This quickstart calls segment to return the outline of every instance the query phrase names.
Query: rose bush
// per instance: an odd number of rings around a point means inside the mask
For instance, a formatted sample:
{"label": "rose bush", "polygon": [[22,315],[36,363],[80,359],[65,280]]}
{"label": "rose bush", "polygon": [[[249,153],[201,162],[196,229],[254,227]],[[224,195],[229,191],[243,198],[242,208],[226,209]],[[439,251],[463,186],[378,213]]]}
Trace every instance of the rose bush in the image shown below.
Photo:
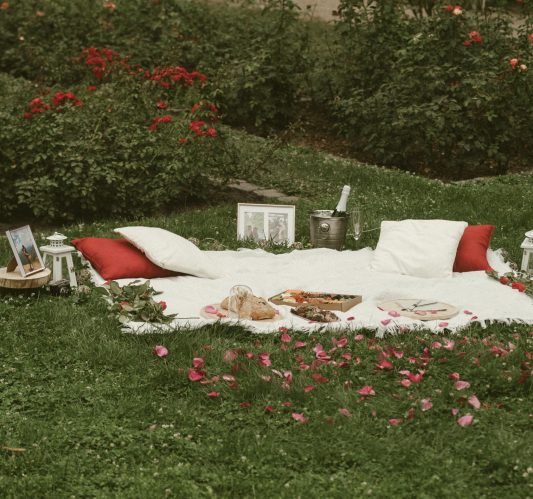
{"label": "rose bush", "polygon": [[8,216],[17,213],[31,214],[42,219],[70,219],[127,214],[131,216],[161,210],[181,200],[208,196],[214,185],[225,182],[235,171],[234,154],[217,122],[218,114],[216,106],[203,98],[202,82],[207,78],[202,73],[190,72],[181,67],[161,68],[140,71],[128,65],[121,65],[113,70],[111,81],[94,85],[46,88],[32,86],[23,80],[5,77],[0,80],[0,107],[4,124],[0,132],[0,141],[4,144],[0,158],[0,177],[5,181],[4,192],[8,193],[0,201],[0,211]]}

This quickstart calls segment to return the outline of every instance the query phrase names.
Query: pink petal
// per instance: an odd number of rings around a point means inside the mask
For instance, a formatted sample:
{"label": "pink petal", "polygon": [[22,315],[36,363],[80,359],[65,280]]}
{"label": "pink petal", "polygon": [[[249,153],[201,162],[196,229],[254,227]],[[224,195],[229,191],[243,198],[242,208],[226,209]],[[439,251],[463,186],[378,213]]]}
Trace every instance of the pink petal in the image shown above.
{"label": "pink petal", "polygon": [[357,393],[364,396],[375,395],[375,392],[372,386],[367,385],[357,391]]}
{"label": "pink petal", "polygon": [[346,408],[340,408],[339,411],[340,414],[346,417],[352,417],[352,413]]}
{"label": "pink petal", "polygon": [[261,375],[260,378],[264,381],[269,382],[273,379],[272,378],[271,376]]}
{"label": "pink petal", "polygon": [[168,356],[169,352],[167,348],[161,345],[156,345],[153,349],[152,353],[157,356],[161,358]]}
{"label": "pink petal", "polygon": [[416,374],[409,373],[408,378],[411,382],[415,383],[419,383],[422,379],[423,378],[423,374],[422,373]]}
{"label": "pink petal", "polygon": [[224,361],[230,363],[237,359],[238,355],[238,353],[234,350],[227,350],[224,352],[223,359]]}
{"label": "pink petal", "polygon": [[479,400],[476,395],[472,395],[468,397],[468,402],[470,405],[476,409],[480,409],[481,405],[480,401]]}
{"label": "pink petal", "polygon": [[402,379],[400,382],[400,383],[403,387],[407,388],[411,386],[411,381],[408,379]]}
{"label": "pink petal", "polygon": [[469,310],[464,310],[464,314],[468,315],[472,315],[474,313]]}
{"label": "pink petal", "polygon": [[457,381],[456,381],[454,385],[456,389],[456,390],[460,391],[461,390],[466,389],[470,387],[470,383],[466,381],[459,380]]}
{"label": "pink petal", "polygon": [[448,376],[449,379],[454,380],[456,381],[460,379],[460,374],[456,372],[452,372],[454,373],[450,373]]}
{"label": "pink petal", "polygon": [[344,348],[348,343],[348,339],[346,338],[342,338],[337,341],[337,346],[340,348]]}
{"label": "pink petal", "polygon": [[430,399],[423,399],[420,401],[421,409],[423,412],[430,410],[433,406],[433,405]]}
{"label": "pink petal", "polygon": [[306,343],[301,341],[296,341],[294,344],[294,348],[302,348],[306,346]]}
{"label": "pink petal", "polygon": [[463,427],[468,426],[472,424],[474,418],[472,415],[468,414],[467,415],[460,417],[457,421],[458,424]]}
{"label": "pink petal", "polygon": [[438,322],[438,327],[444,328],[448,326],[450,324],[447,322],[440,322],[439,324]]}
{"label": "pink petal", "polygon": [[275,411],[275,410],[272,405],[268,405],[264,407],[264,411],[267,413],[271,413]]}
{"label": "pink petal", "polygon": [[304,415],[304,413],[292,413],[291,415],[294,420],[300,422],[304,423],[308,420],[307,419]]}
{"label": "pink petal", "polygon": [[289,401],[285,402],[284,401],[281,405],[285,407],[291,407],[292,405],[293,404]]}
{"label": "pink petal", "polygon": [[384,359],[376,366],[380,369],[391,369],[393,368],[393,364],[389,361],[386,359]]}
{"label": "pink petal", "polygon": [[252,404],[249,402],[243,402],[238,405],[242,408],[250,408]]}
{"label": "pink petal", "polygon": [[205,313],[210,314],[216,315],[219,311],[218,309],[210,305],[209,305],[205,307],[204,310]]}
{"label": "pink petal", "polygon": [[224,381],[233,382],[235,381],[235,377],[233,375],[225,374],[221,376]]}
{"label": "pink petal", "polygon": [[285,378],[286,382],[290,384],[292,382],[293,378],[292,372],[290,371],[283,371],[283,377]]}
{"label": "pink petal", "polygon": [[388,420],[389,424],[393,426],[397,426],[401,424],[403,421],[403,419],[399,418],[392,418]]}
{"label": "pink petal", "polygon": [[288,328],[283,326],[281,326],[277,329],[281,332],[285,332],[288,331]]}
{"label": "pink petal", "polygon": [[451,411],[452,415],[455,416],[459,413],[459,409],[455,408],[452,408]]}
{"label": "pink petal", "polygon": [[401,370],[400,369],[399,374],[406,375],[407,377],[407,375],[411,374],[409,370]]}
{"label": "pink petal", "polygon": [[354,337],[355,342],[356,341],[360,341],[364,340],[365,336],[361,334],[359,334]]}
{"label": "pink petal", "polygon": [[206,375],[205,371],[201,370],[197,370],[193,368],[189,368],[188,375],[189,380],[193,382],[201,380]]}
{"label": "pink petal", "polygon": [[392,317],[400,317],[401,314],[399,312],[392,310],[388,312],[388,315]]}
{"label": "pink petal", "polygon": [[383,319],[385,320],[381,320],[381,324],[384,326],[387,326],[391,321],[391,319]]}
{"label": "pink petal", "polygon": [[199,357],[195,357],[194,359],[193,357],[193,367],[197,369],[201,369],[203,368],[205,363],[203,358]]}
{"label": "pink petal", "polygon": [[207,396],[213,398],[218,397],[220,396],[220,392],[212,391],[208,393]]}
{"label": "pink petal", "polygon": [[436,341],[432,343],[431,346],[432,349],[439,349],[443,346],[442,345],[440,342]]}
{"label": "pink petal", "polygon": [[449,350],[449,351],[453,350],[454,346],[455,346],[455,342],[451,340],[445,340],[444,349]]}
{"label": "pink petal", "polygon": [[313,385],[308,385],[304,388],[304,392],[307,393],[315,389],[316,387]]}
{"label": "pink petal", "polygon": [[285,343],[289,343],[291,340],[292,339],[291,336],[286,333],[282,333],[280,337],[280,340]]}
{"label": "pink petal", "polygon": [[355,319],[355,318],[354,316],[350,316],[346,318],[347,321],[351,321]]}

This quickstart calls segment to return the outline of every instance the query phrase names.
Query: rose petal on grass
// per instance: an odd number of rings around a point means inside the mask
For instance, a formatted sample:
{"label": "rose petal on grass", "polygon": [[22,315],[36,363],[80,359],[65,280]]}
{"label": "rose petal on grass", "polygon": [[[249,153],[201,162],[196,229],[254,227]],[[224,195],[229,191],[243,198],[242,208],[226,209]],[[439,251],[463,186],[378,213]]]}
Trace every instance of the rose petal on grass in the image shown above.
{"label": "rose petal on grass", "polygon": [[470,387],[470,383],[466,381],[459,380],[457,381],[456,381],[454,385],[456,389],[458,391],[466,389]]}
{"label": "rose petal on grass", "polygon": [[376,364],[377,368],[380,369],[391,369],[394,367],[392,363],[386,359],[384,359],[378,364]]}
{"label": "rose petal on grass", "polygon": [[448,378],[452,380],[458,381],[460,378],[460,374],[456,372],[455,372],[448,374]]}
{"label": "rose petal on grass", "polygon": [[431,346],[432,349],[438,349],[442,348],[442,344],[440,342],[436,341],[432,343]]}
{"label": "rose petal on grass", "polygon": [[188,376],[189,380],[193,382],[198,381],[204,378],[206,372],[202,370],[197,370],[193,368],[189,368],[188,372]]}
{"label": "rose petal on grass", "polygon": [[285,343],[289,343],[292,339],[292,338],[289,334],[285,333],[284,333],[280,335],[280,338],[281,342]]}
{"label": "rose petal on grass", "polygon": [[455,416],[459,413],[459,409],[457,408],[452,408],[451,411],[452,415]]}
{"label": "rose petal on grass", "polygon": [[406,388],[410,387],[412,383],[411,382],[409,379],[402,379],[400,382],[401,385]]}
{"label": "rose petal on grass", "polygon": [[451,340],[445,340],[444,346],[443,348],[450,351],[453,350],[454,346],[455,346],[455,342]]}
{"label": "rose petal on grass", "polygon": [[294,344],[294,348],[302,348],[306,346],[306,343],[301,341],[296,341]]}
{"label": "rose petal on grass", "polygon": [[448,326],[450,324],[447,322],[439,322],[438,325],[438,327],[444,328]]}
{"label": "rose petal on grass", "polygon": [[308,421],[309,420],[305,417],[304,413],[292,413],[291,415],[294,420],[299,422],[304,423]]}
{"label": "rose petal on grass", "polygon": [[346,417],[352,417],[352,413],[346,408],[340,408],[338,413]]}
{"label": "rose petal on grass", "polygon": [[275,410],[273,406],[269,405],[268,405],[264,407],[264,412],[269,413],[273,413]]}
{"label": "rose petal on grass", "polygon": [[200,357],[196,357],[194,358],[193,359],[193,367],[197,369],[201,369],[204,367],[205,363],[204,359]]}
{"label": "rose petal on grass", "polygon": [[432,409],[433,405],[430,399],[422,399],[420,402],[421,410],[424,412],[429,410]]}
{"label": "rose petal on grass", "polygon": [[167,348],[162,345],[156,345],[153,349],[153,354],[161,358],[168,356],[169,352]]}
{"label": "rose petal on grass", "polygon": [[238,353],[234,350],[226,350],[223,355],[223,360],[226,362],[230,363],[237,359],[238,357]]}
{"label": "rose petal on grass", "polygon": [[375,392],[372,386],[368,385],[366,385],[357,391],[358,394],[365,396],[374,396],[375,394]]}
{"label": "rose petal on grass", "polygon": [[356,341],[360,341],[364,340],[365,336],[361,334],[359,334],[354,337],[355,342]]}
{"label": "rose petal on grass", "polygon": [[336,344],[338,348],[344,348],[348,343],[348,339],[344,337],[340,339],[339,339]]}
{"label": "rose petal on grass", "polygon": [[207,396],[211,398],[215,398],[220,396],[220,392],[212,391],[207,393]]}
{"label": "rose petal on grass", "polygon": [[468,426],[471,425],[474,419],[474,418],[472,415],[468,414],[461,417],[457,420],[457,423],[462,427]]}
{"label": "rose petal on grass", "polygon": [[284,326],[281,326],[277,329],[279,330],[277,331],[284,332],[288,331],[288,328]]}
{"label": "rose petal on grass", "polygon": [[223,380],[226,381],[230,382],[234,382],[236,379],[233,375],[227,374],[223,374],[222,377]]}
{"label": "rose petal on grass", "polygon": [[249,402],[243,402],[239,404],[240,407],[246,409],[246,408],[250,408],[252,404]]}
{"label": "rose petal on grass", "polygon": [[403,421],[403,419],[401,418],[392,418],[388,420],[389,424],[393,426],[397,426],[401,424]]}
{"label": "rose petal on grass", "polygon": [[307,393],[315,389],[316,387],[313,385],[308,385],[303,389],[305,393]]}
{"label": "rose petal on grass", "polygon": [[292,402],[288,401],[284,402],[281,405],[285,407],[290,407],[292,406]]}
{"label": "rose petal on grass", "polygon": [[480,401],[479,400],[476,395],[472,395],[468,397],[468,402],[470,405],[476,409],[480,409],[481,405]]}

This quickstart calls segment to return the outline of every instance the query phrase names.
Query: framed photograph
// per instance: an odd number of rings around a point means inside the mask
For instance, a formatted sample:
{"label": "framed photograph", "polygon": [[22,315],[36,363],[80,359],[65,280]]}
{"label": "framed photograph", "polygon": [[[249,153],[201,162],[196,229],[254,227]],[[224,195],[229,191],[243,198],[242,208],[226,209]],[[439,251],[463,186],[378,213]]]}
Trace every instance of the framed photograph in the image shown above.
{"label": "framed photograph", "polygon": [[278,205],[258,204],[238,203],[237,234],[238,239],[248,239],[256,241],[268,240],[278,244],[293,244],[295,240],[295,205]]}
{"label": "framed photograph", "polygon": [[6,235],[9,242],[20,271],[23,277],[25,277],[44,269],[45,267],[32,233],[29,224],[23,227],[6,231]]}

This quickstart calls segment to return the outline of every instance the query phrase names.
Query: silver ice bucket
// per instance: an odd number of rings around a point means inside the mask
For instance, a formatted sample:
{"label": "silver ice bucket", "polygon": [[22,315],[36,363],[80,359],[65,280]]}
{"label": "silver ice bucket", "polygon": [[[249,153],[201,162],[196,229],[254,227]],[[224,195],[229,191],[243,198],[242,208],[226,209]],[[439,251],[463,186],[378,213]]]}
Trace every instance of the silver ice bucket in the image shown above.
{"label": "silver ice bucket", "polygon": [[315,247],[322,247],[341,250],[345,242],[347,229],[348,216],[340,217],[332,217],[333,210],[314,210],[310,216],[310,236],[311,244]]}

